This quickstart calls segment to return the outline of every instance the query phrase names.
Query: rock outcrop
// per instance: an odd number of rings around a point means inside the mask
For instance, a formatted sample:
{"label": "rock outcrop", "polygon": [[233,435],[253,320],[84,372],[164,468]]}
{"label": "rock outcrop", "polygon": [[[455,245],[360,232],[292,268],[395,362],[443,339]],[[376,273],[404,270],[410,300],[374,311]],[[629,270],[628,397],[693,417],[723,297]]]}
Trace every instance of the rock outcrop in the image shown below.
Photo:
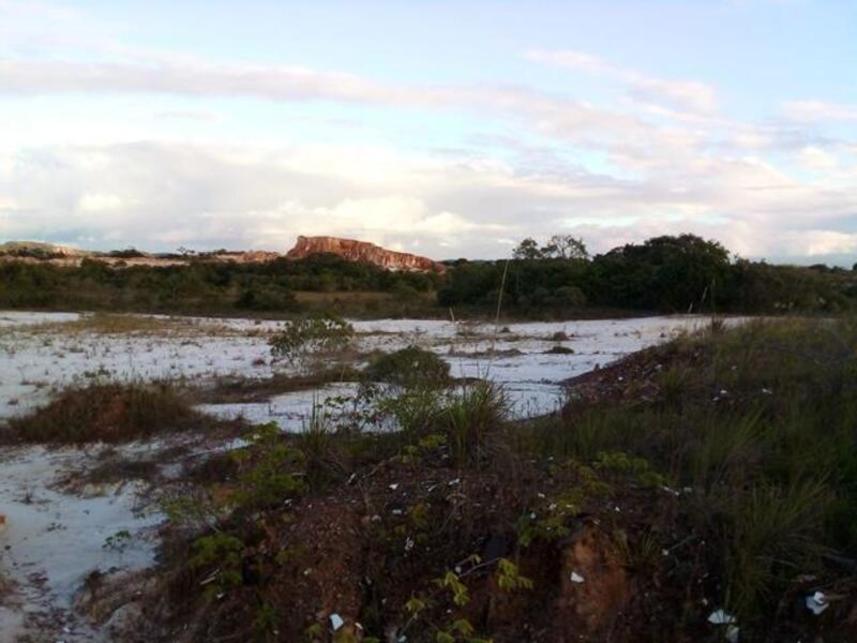
{"label": "rock outcrop", "polygon": [[425,257],[411,254],[387,250],[372,243],[355,240],[324,236],[307,237],[299,235],[296,245],[287,253],[286,258],[291,259],[300,259],[316,254],[334,254],[350,261],[370,263],[388,270],[399,271],[436,272],[441,273],[445,271],[445,265]]}

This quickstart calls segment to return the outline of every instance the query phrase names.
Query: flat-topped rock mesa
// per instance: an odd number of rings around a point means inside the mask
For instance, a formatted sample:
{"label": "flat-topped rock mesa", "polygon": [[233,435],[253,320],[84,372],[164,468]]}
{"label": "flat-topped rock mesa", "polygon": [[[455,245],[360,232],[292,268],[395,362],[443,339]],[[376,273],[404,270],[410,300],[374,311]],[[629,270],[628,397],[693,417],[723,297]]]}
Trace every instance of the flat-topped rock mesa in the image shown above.
{"label": "flat-topped rock mesa", "polygon": [[286,254],[286,258],[295,260],[302,259],[315,254],[333,254],[350,261],[369,263],[388,270],[397,271],[432,272],[443,273],[446,269],[444,265],[431,259],[413,254],[388,250],[369,242],[325,236],[315,236],[311,237],[299,236],[296,245]]}

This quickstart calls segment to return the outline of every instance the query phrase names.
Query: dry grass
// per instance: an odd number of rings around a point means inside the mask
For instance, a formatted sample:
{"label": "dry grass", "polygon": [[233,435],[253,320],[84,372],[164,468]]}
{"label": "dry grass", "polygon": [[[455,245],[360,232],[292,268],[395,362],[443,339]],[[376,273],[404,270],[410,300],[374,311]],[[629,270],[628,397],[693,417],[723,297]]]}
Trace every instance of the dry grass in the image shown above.
{"label": "dry grass", "polygon": [[179,335],[230,336],[246,334],[246,331],[229,328],[213,319],[202,321],[193,317],[140,315],[136,314],[120,314],[96,312],[91,314],[84,314],[77,320],[65,322],[50,322],[28,327],[40,333],[49,332],[62,334],[127,335],[156,335],[160,336]]}
{"label": "dry grass", "polygon": [[203,428],[218,423],[193,409],[188,398],[168,384],[120,384],[110,383],[67,389],[49,404],[27,416],[11,419],[8,423],[12,440],[23,442],[52,443],[123,442],[169,432]]}

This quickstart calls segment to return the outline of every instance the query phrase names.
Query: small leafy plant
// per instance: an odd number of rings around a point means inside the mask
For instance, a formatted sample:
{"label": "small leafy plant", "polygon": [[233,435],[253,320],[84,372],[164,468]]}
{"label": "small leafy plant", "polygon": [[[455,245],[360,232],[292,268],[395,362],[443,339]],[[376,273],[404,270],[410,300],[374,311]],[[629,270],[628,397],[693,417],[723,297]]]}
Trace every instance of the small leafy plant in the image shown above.
{"label": "small leafy plant", "polygon": [[307,368],[312,357],[344,350],[351,344],[355,333],[353,326],[342,318],[332,314],[326,314],[318,316],[303,318],[287,322],[284,328],[269,339],[272,354],[275,359],[283,359],[293,366],[302,369]]}

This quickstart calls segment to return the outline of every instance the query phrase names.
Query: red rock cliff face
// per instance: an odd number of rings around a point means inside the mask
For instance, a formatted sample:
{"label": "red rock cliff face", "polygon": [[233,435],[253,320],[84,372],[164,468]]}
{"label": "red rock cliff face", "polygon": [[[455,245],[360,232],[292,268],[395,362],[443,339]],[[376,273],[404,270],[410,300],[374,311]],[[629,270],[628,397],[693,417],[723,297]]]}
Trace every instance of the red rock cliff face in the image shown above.
{"label": "red rock cliff face", "polygon": [[338,255],[350,261],[370,263],[389,270],[402,271],[414,271],[425,272],[432,271],[441,273],[445,271],[445,267],[441,264],[425,257],[387,250],[371,243],[354,240],[323,236],[311,237],[299,236],[296,245],[285,255],[289,259],[301,259],[314,254],[328,253]]}

